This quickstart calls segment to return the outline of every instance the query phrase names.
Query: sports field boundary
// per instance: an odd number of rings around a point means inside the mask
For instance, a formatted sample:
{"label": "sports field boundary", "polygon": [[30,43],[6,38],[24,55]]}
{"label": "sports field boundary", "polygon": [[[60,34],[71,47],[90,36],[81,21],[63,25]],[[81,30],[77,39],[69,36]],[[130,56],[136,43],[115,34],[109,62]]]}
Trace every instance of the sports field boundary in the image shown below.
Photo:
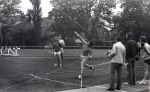
{"label": "sports field boundary", "polygon": [[[44,47],[46,46],[0,46],[1,49],[2,47],[9,48],[17,48],[15,47],[22,49],[48,49]],[[91,48],[96,49],[109,49],[113,46],[94,46]],[[82,45],[80,46],[65,46],[64,49],[82,49]]]}
{"label": "sports field boundary", "polygon": [[[147,80],[147,84],[143,85],[137,84],[140,82],[138,81],[137,81],[135,86],[131,86],[123,84],[125,83],[124,81],[122,84],[122,89],[120,90],[116,90],[112,91],[113,92],[150,92],[150,80]],[[105,84],[103,85],[94,86],[90,87],[77,89],[68,90],[62,91],[56,91],[59,92],[110,92],[110,91],[105,90],[109,87],[109,84]]]}

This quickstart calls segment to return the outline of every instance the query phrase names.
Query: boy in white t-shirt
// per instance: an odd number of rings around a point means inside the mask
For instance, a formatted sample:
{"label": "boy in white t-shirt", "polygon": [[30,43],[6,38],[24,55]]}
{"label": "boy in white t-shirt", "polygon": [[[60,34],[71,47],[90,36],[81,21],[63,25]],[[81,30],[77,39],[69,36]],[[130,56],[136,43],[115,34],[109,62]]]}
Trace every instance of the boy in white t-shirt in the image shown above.
{"label": "boy in white t-shirt", "polygon": [[140,84],[146,84],[146,80],[148,76],[150,69],[150,46],[147,42],[147,40],[146,36],[141,36],[140,38],[142,47],[141,52],[141,58],[144,62],[144,75],[143,80],[138,83]]}

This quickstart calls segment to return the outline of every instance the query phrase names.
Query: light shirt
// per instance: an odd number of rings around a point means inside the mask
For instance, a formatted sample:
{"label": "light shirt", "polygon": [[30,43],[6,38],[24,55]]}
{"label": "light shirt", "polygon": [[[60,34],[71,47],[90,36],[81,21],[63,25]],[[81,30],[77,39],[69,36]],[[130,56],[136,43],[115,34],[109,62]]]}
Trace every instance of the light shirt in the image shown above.
{"label": "light shirt", "polygon": [[108,55],[110,58],[111,56],[111,63],[115,63],[122,64],[125,62],[126,51],[125,46],[120,42],[118,42],[114,44],[112,49],[111,49],[109,54]]}
{"label": "light shirt", "polygon": [[65,44],[64,40],[60,39],[59,42],[62,46],[61,48],[62,48],[66,45]]}
{"label": "light shirt", "polygon": [[149,59],[150,57],[149,52],[150,54],[150,45],[147,43],[145,43],[143,49],[141,51],[141,57],[145,60]]}

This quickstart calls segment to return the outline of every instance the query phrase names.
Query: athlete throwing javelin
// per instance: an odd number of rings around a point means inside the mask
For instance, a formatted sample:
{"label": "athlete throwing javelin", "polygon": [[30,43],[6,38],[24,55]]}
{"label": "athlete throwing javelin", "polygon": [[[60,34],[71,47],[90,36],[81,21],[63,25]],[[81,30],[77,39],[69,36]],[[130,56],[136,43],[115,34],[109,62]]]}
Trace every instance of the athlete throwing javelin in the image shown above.
{"label": "athlete throwing javelin", "polygon": [[82,58],[81,65],[81,74],[79,74],[78,78],[82,78],[84,68],[87,67],[92,70],[94,70],[94,67],[90,65],[89,65],[86,63],[90,57],[90,50],[91,52],[90,46],[91,48],[90,44],[90,41],[86,41],[86,39],[83,39],[82,36],[81,36],[76,32],[74,32],[77,36],[82,42],[83,45],[82,48],[81,60]]}

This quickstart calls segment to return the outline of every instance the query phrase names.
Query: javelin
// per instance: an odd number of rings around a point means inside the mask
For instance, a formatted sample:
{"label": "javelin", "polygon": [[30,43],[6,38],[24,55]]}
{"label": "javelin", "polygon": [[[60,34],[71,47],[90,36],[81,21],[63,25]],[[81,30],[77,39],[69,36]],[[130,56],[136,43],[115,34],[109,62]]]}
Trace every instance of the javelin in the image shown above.
{"label": "javelin", "polygon": [[79,26],[84,30],[87,32],[88,32],[86,28],[85,28],[80,24],[77,22],[70,16],[65,12],[60,9],[60,11],[66,15],[70,20],[74,20],[72,21]]}
{"label": "javelin", "polygon": [[[71,20],[73,20],[74,23],[81,27],[84,31],[88,32],[89,31],[76,21],[70,16],[66,13],[67,12],[62,11],[58,6],[59,10],[60,11],[64,14]],[[54,6],[57,6],[59,4],[62,5],[61,3],[58,3],[57,5]],[[58,9],[57,8],[57,10],[58,10]],[[52,12],[53,12],[53,11],[52,10]]]}

